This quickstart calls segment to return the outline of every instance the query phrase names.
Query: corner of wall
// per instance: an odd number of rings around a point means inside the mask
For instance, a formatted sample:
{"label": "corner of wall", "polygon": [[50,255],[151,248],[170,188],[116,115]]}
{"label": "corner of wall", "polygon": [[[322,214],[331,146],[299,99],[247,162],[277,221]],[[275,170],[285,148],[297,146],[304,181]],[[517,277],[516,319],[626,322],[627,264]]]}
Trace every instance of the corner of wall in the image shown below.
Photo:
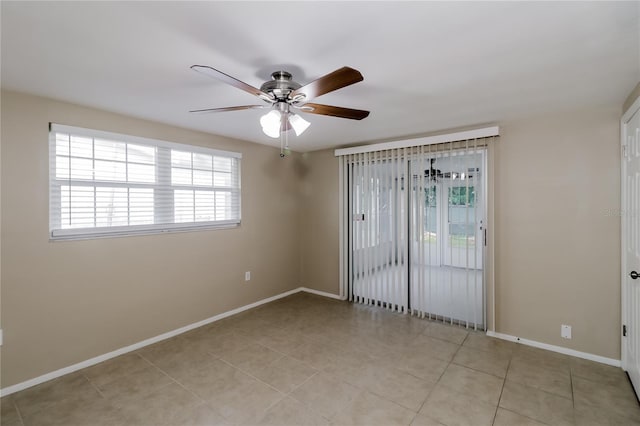
{"label": "corner of wall", "polygon": [[640,96],[640,82],[638,82],[638,83],[628,96],[623,104],[622,113],[624,114]]}

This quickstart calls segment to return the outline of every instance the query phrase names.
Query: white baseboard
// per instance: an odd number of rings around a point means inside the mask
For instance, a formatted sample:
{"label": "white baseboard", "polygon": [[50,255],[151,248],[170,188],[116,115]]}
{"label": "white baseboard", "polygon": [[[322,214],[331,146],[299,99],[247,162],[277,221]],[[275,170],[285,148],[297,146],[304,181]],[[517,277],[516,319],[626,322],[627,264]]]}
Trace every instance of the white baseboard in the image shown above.
{"label": "white baseboard", "polygon": [[346,300],[346,297],[343,297],[339,295],[322,291],[317,290],[305,287],[300,287],[300,291],[308,292],[309,293],[318,295],[339,300]]}
{"label": "white baseboard", "polygon": [[575,350],[563,347],[530,340],[492,331],[487,331],[485,335],[530,346],[555,352],[605,364],[616,367],[621,367],[621,360],[614,359]]}
{"label": "white baseboard", "polygon": [[288,296],[303,291],[340,300],[340,296],[302,287],[300,287],[277,295],[222,313],[206,319],[162,334],[133,344],[92,358],[54,371],[17,384],[0,389],[0,397],[8,395],[79,370],[136,350],[167,339],[194,329],[259,306]]}

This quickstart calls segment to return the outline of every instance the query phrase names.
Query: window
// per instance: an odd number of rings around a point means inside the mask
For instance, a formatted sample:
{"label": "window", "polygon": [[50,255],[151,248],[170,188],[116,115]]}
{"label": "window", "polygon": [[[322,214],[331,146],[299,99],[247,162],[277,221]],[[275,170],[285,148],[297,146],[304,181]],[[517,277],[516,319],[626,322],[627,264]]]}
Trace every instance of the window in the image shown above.
{"label": "window", "polygon": [[476,205],[475,201],[476,195],[474,186],[451,186],[448,190],[448,213],[449,241],[452,247],[473,247],[475,244],[476,223],[475,212]]}
{"label": "window", "polygon": [[50,238],[55,239],[67,239],[214,228],[236,226],[240,223],[240,168],[241,154],[73,127],[51,124],[50,137]]}

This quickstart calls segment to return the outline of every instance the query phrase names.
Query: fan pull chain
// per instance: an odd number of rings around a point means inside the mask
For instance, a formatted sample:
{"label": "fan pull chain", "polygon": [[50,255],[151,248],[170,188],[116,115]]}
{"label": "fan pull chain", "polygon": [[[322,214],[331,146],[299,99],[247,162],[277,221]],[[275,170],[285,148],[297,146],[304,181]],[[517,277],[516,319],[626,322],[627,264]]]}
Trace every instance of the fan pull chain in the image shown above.
{"label": "fan pull chain", "polygon": [[280,157],[283,158],[285,157],[284,150],[284,136],[282,131],[280,131]]}
{"label": "fan pull chain", "polygon": [[[285,126],[281,125],[280,136],[280,149],[281,147],[280,157],[283,158],[290,155],[290,149],[288,145],[288,133]],[[281,119],[284,123],[284,120],[288,120],[288,113],[284,114],[283,114]]]}
{"label": "fan pull chain", "polygon": [[[288,143],[288,138],[289,132],[285,131],[285,141],[284,154],[285,156],[289,156],[291,152],[290,151]],[[288,117],[287,118],[288,120]]]}
{"label": "fan pull chain", "polygon": [[281,120],[280,127],[280,149],[281,147],[280,157],[283,158],[285,157],[284,143],[285,135],[283,129],[283,124],[282,126],[284,114],[280,119]]}

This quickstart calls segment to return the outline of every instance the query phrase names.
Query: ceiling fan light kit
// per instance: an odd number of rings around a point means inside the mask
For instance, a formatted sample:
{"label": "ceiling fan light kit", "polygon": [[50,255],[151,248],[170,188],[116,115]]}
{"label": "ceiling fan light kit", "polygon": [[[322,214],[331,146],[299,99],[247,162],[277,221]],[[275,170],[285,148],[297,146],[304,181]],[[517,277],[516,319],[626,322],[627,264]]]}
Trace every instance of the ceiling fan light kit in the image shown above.
{"label": "ceiling fan light kit", "polygon": [[300,116],[296,114],[291,113],[289,116],[289,121],[294,130],[294,131],[298,137],[300,135],[310,126],[310,122],[307,121]]}
{"label": "ceiling fan light kit", "polygon": [[279,138],[283,132],[293,129],[296,135],[299,136],[309,127],[310,123],[298,115],[289,111],[289,106],[284,103],[278,103],[274,105],[272,110],[260,118],[260,122],[263,132],[268,136],[272,138]]}
{"label": "ceiling fan light kit", "polygon": [[263,132],[268,136],[273,138],[277,138],[280,134],[281,120],[281,113],[276,110],[271,110],[270,112],[264,115],[260,119],[260,123],[262,127]]}
{"label": "ceiling fan light kit", "polygon": [[349,119],[361,120],[370,115],[368,111],[311,103],[307,102],[314,98],[330,92],[353,84],[363,80],[362,74],[353,68],[343,67],[316,80],[304,86],[294,81],[291,74],[285,71],[277,71],[271,74],[272,80],[266,82],[258,89],[211,67],[202,65],[192,65],[191,69],[250,93],[264,101],[267,105],[251,105],[193,110],[189,112],[196,113],[223,112],[250,109],[272,108],[269,112],[260,118],[260,123],[264,134],[272,138],[281,138],[281,156],[285,156],[285,152],[289,152],[288,139],[285,147],[284,138],[292,128],[298,137],[310,126],[309,122],[290,110],[295,108],[300,112],[331,116]]}

